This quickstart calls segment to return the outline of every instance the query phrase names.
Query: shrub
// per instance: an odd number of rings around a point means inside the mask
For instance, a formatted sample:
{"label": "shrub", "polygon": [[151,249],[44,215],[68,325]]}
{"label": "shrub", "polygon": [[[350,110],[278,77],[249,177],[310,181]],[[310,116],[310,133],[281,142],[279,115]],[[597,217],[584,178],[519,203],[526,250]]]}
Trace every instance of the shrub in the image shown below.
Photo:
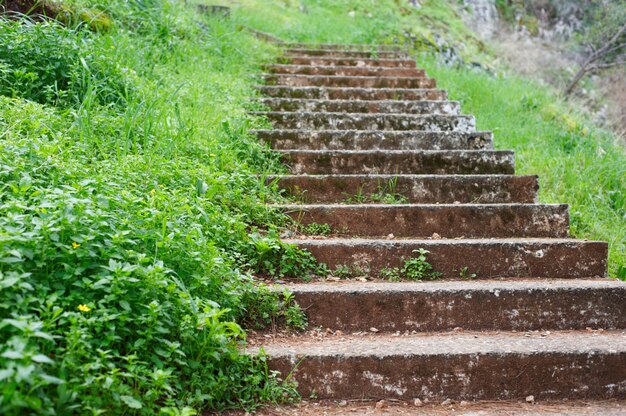
{"label": "shrub", "polygon": [[0,36],[3,40],[0,44],[0,94],[15,97],[21,97],[41,103],[52,104],[77,105],[82,102],[90,88],[94,91],[98,102],[109,104],[121,104],[131,91],[131,85],[114,62],[110,61],[89,32],[78,29],[68,29],[53,21],[35,22],[27,20],[13,21],[2,19],[0,23]]}

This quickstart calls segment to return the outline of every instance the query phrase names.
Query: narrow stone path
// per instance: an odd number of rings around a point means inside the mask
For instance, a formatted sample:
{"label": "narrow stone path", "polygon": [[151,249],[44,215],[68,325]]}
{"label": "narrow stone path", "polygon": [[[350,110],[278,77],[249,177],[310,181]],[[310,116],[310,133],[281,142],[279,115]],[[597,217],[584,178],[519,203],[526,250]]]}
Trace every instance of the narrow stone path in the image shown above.
{"label": "narrow stone path", "polygon": [[[388,46],[373,52],[353,45],[289,45],[279,63],[268,67],[261,101],[272,111],[260,112],[273,122],[274,130],[257,131],[258,136],[283,155],[291,174],[274,179],[302,203],[282,206],[304,226],[330,229],[330,236],[313,238],[298,234],[288,241],[310,251],[330,268],[367,276],[370,281],[316,282],[289,285],[313,327],[321,327],[324,337],[305,335],[270,342],[262,348],[270,355],[270,367],[296,379],[302,396],[323,399],[522,400],[531,394],[536,400],[626,399],[626,284],[607,279],[607,243],[570,239],[568,206],[536,203],[538,185],[536,176],[516,176],[514,152],[494,150],[492,133],[476,131],[474,116],[462,115],[459,102],[447,100],[447,93],[401,52]],[[433,282],[391,282],[382,280],[422,249],[428,251],[427,260],[441,276]]]}

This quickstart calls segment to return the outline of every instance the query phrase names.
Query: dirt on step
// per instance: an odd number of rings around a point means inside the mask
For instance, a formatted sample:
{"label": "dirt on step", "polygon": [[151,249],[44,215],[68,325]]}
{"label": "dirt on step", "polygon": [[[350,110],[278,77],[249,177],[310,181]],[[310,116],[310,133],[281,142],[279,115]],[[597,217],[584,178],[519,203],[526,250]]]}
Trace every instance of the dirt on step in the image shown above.
{"label": "dirt on step", "polygon": [[[591,402],[557,402],[535,403],[528,399],[532,402],[474,402],[424,403],[419,401],[410,403],[384,400],[379,402],[367,401],[306,401],[290,406],[277,406],[260,410],[253,414],[261,416],[296,415],[304,416],[335,415],[341,416],[354,415],[388,415],[441,416],[446,415],[469,416],[529,416],[544,415],[555,416],[559,415],[596,416],[623,416],[626,412],[626,402],[615,401]],[[230,416],[241,416],[250,414],[245,411],[226,413]]]}

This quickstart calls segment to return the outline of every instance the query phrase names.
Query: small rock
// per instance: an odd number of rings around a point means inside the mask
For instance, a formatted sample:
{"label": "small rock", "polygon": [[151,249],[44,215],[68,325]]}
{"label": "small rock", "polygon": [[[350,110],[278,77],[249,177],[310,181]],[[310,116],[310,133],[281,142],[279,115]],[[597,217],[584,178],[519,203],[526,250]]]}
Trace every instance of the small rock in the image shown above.
{"label": "small rock", "polygon": [[337,330],[336,332],[335,330],[335,335],[338,336],[342,336],[343,334],[343,332],[339,330]]}
{"label": "small rock", "polygon": [[447,406],[452,404],[453,403],[451,399],[447,399],[445,400],[440,404],[443,406]]}
{"label": "small rock", "polygon": [[535,399],[533,395],[530,395],[525,398],[526,402],[530,403],[534,403],[535,401]]}
{"label": "small rock", "polygon": [[345,400],[343,400],[338,403],[338,404],[340,407],[344,407],[348,405],[348,402]]}
{"label": "small rock", "polygon": [[434,234],[430,237],[435,240],[440,240],[441,238],[441,236],[437,233],[432,233]]}
{"label": "small rock", "polygon": [[456,327],[452,329],[454,330],[452,331],[457,332],[462,332],[465,330],[461,327]]}
{"label": "small rock", "polygon": [[414,399],[414,403],[413,401],[414,406],[418,407],[422,407],[423,406],[423,402],[418,398]]}
{"label": "small rock", "polygon": [[370,332],[376,333],[380,331],[376,328],[374,327],[372,327],[368,330],[370,330]]}
{"label": "small rock", "polygon": [[386,238],[389,240],[391,240],[395,238],[395,235],[393,233],[389,233],[391,234],[388,234]]}
{"label": "small rock", "polygon": [[463,407],[465,407],[469,405],[470,404],[466,401],[464,400],[460,402],[460,406]]}
{"label": "small rock", "polygon": [[377,409],[381,409],[386,407],[387,406],[387,402],[385,400],[381,400],[377,402],[375,406]]}

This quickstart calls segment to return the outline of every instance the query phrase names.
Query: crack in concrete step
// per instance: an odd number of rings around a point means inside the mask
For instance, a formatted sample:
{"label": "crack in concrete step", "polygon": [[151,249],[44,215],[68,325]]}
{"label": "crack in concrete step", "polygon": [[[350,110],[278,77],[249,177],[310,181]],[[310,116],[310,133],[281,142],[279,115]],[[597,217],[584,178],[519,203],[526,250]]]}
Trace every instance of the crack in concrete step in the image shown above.
{"label": "crack in concrete step", "polygon": [[260,85],[256,87],[263,95],[270,97],[302,98],[315,99],[335,99],[382,100],[443,100],[447,99],[447,93],[439,89],[418,89],[396,88],[363,88],[341,87],[298,87]]}
{"label": "crack in concrete step", "polygon": [[[622,331],[606,331],[601,333],[577,332],[554,332],[547,336],[522,334],[482,333],[419,335],[404,337],[382,336],[345,336],[339,337],[285,340],[263,346],[264,351],[270,356],[269,365],[284,375],[291,374],[305,397],[313,393],[319,398],[411,399],[417,397],[439,400],[450,398],[457,400],[520,399],[532,394],[537,400],[575,398],[626,398],[626,334]],[[251,348],[249,353],[256,353],[259,348]]]}
{"label": "crack in concrete step", "polygon": [[[462,331],[480,331],[583,330],[587,328],[620,329],[626,326],[626,283],[607,279],[569,280],[488,280],[425,282],[357,282],[292,284],[287,286],[304,310],[310,327],[328,328],[346,333],[361,331],[368,333],[372,327],[380,332],[415,331],[419,332]],[[283,291],[285,286],[276,286],[274,290]]]}
{"label": "crack in concrete step", "polygon": [[359,130],[313,130],[291,129],[277,129],[273,130],[252,130],[251,132],[277,150],[297,149],[302,150],[483,150],[493,150],[493,134],[489,132],[431,132],[420,130],[390,131],[386,130],[373,131]]}
{"label": "crack in concrete step", "polygon": [[415,250],[424,249],[429,251],[427,261],[432,264],[434,271],[442,273],[442,278],[458,278],[462,269],[466,269],[470,273],[476,273],[479,278],[572,278],[606,277],[607,267],[608,244],[604,242],[569,239],[546,239],[524,238],[488,239],[376,239],[357,238],[349,239],[329,238],[327,239],[284,239],[284,241],[310,251],[318,261],[326,264],[332,271],[338,266],[347,265],[357,267],[369,276],[377,277],[382,269],[397,267],[403,265],[403,259],[413,258]]}
{"label": "crack in concrete step", "polygon": [[337,75],[331,76],[305,75],[279,74],[263,74],[266,85],[277,85],[295,87],[313,86],[322,87],[342,87],[365,88],[388,88],[413,89],[436,88],[436,81],[431,78],[399,77],[383,76],[341,76]]}
{"label": "crack in concrete step", "polygon": [[256,101],[276,112],[317,112],[340,113],[393,113],[419,115],[460,115],[460,103],[457,101],[428,100],[418,101],[382,100],[330,100],[287,98],[262,98]]}
{"label": "crack in concrete step", "polygon": [[325,224],[330,226],[331,232],[334,236],[363,237],[381,237],[392,235],[397,237],[428,238],[437,233],[441,238],[518,238],[522,237],[537,238],[563,238],[569,235],[569,214],[567,205],[523,204],[400,204],[393,205],[381,204],[347,205],[329,204],[301,205],[275,205],[303,226],[311,224]]}
{"label": "crack in concrete step", "polygon": [[538,177],[534,175],[521,176],[507,175],[286,175],[267,177],[268,184],[277,181],[277,186],[301,201],[311,203],[337,203],[348,200],[371,199],[372,195],[384,196],[389,195],[405,198],[408,203],[438,203],[442,204],[463,203],[530,203],[535,202],[538,189]]}
{"label": "crack in concrete step", "polygon": [[463,150],[449,150],[445,151],[429,150],[344,151],[338,150],[328,151],[320,150],[278,150],[283,156],[284,162],[289,164],[291,174],[513,174],[515,169],[514,153],[510,151]]}

